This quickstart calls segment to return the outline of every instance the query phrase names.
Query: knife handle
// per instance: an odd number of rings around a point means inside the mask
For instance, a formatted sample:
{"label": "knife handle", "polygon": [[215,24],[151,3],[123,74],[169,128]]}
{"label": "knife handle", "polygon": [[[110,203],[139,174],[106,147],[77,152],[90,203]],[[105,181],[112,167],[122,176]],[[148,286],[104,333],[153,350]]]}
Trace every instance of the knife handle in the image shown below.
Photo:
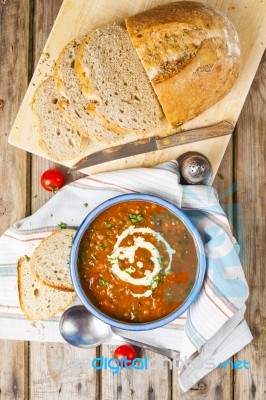
{"label": "knife handle", "polygon": [[234,128],[232,124],[226,121],[221,122],[207,127],[199,128],[182,132],[182,131],[175,134],[171,135],[166,138],[157,139],[157,145],[159,150],[167,148],[174,146],[186,144],[214,138],[223,136],[231,134]]}

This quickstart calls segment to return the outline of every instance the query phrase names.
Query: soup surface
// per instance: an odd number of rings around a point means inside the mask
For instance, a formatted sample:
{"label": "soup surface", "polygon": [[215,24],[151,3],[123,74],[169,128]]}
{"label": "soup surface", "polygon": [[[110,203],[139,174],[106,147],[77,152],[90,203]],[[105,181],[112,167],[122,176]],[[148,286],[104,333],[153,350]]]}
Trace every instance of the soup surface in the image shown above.
{"label": "soup surface", "polygon": [[159,205],[145,201],[128,201],[112,206],[106,210],[93,221],[85,233],[80,244],[78,263],[79,274],[82,287],[88,298],[102,311],[111,317],[126,322],[147,322],[159,319],[169,314],[181,305],[190,292],[195,282],[198,260],[194,240],[183,222],[167,209]]}

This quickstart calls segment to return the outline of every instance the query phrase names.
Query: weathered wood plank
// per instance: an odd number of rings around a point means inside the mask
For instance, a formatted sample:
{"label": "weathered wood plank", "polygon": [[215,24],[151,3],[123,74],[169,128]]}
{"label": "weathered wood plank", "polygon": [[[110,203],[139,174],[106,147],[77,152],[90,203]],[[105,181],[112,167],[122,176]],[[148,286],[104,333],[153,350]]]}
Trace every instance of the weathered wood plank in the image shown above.
{"label": "weathered wood plank", "polygon": [[32,342],[30,346],[30,400],[45,400],[49,399],[54,400],[60,399],[65,400],[96,400],[98,397],[98,383],[95,370],[89,367],[91,361],[96,355],[94,350],[77,349],[67,344],[57,343],[44,343]]}
{"label": "weathered wood plank", "polygon": [[266,142],[265,104],[266,92],[266,52],[257,73],[250,92],[242,112],[237,131],[237,147],[235,173],[238,185],[237,202],[239,206],[238,219],[238,232],[244,231],[244,235],[238,237],[242,249],[241,256],[245,271],[246,277],[249,283],[250,293],[247,305],[246,319],[254,336],[253,342],[235,356],[236,359],[246,359],[250,364],[250,371],[235,371],[235,399],[245,400],[249,399],[258,400],[265,398],[266,347],[265,343],[266,323],[266,299],[265,294],[266,280],[265,257],[265,243],[266,239],[265,226],[266,217],[265,212],[266,197],[265,186],[266,178],[265,174],[266,168],[265,158]]}
{"label": "weathered wood plank", "polygon": [[235,144],[235,132],[234,132],[227,149],[214,181],[213,186],[217,191],[219,198],[220,203],[224,210],[227,216],[231,226],[233,228],[234,223],[233,219],[234,215],[234,205],[233,203],[234,199],[234,195],[236,188],[236,186],[234,182],[233,169],[234,148]]}
{"label": "weathered wood plank", "polygon": [[3,400],[24,400],[28,398],[28,342],[16,341],[1,340],[0,345],[1,358],[0,359],[0,371],[1,375],[0,386],[0,399]]}
{"label": "weathered wood plank", "polygon": [[16,0],[5,5],[4,2],[0,3],[0,16],[1,20],[0,27],[1,65],[0,74],[0,99],[1,147],[1,158],[0,168],[1,180],[0,184],[1,186],[0,205],[1,231],[5,230],[11,223],[20,218],[25,216],[26,210],[26,164],[27,154],[7,144],[7,136],[28,84],[28,61],[29,21],[29,0],[20,1]]}
{"label": "weathered wood plank", "polygon": [[[31,400],[61,399],[66,400],[71,399],[88,399],[95,400],[98,396],[98,381],[96,373],[93,369],[89,369],[85,361],[96,357],[96,350],[85,350],[77,349],[66,344],[52,343],[42,343],[32,342],[30,350],[30,363],[29,368],[30,378],[29,387]],[[63,0],[50,0],[45,2],[41,0],[34,1],[34,23],[33,28],[34,60],[34,65],[36,65],[61,4]],[[31,197],[31,212],[34,212],[54,195],[43,190],[40,184],[40,178],[42,173],[49,168],[58,168],[66,173],[66,168],[59,167],[58,165],[36,156],[32,156]],[[70,180],[76,179],[80,174],[72,174],[66,178]]]}
{"label": "weathered wood plank", "polygon": [[[10,225],[18,219],[25,217],[27,209],[26,189],[27,185],[27,154],[7,144],[7,137],[27,87],[28,83],[28,54],[29,32],[29,0],[16,0],[12,1],[1,0],[0,5],[0,51],[1,57],[0,80],[0,144],[1,152],[0,175],[0,227],[1,233]],[[2,340],[0,344],[0,400],[26,399],[28,391],[28,379],[27,374],[28,366],[28,342]]]}
{"label": "weathered wood plank", "polygon": [[[121,371],[114,375],[110,369],[107,370],[103,369],[101,373],[101,398],[105,400],[127,400],[131,399],[138,400],[153,400],[157,399],[164,400],[171,400],[171,372],[166,361],[162,366],[155,370],[128,370],[124,368]],[[151,361],[153,366],[162,364],[163,357],[157,354],[144,350],[139,356],[141,357],[148,356],[150,363]],[[113,352],[116,346],[111,346],[103,345],[101,355],[109,359],[113,357]]]}
{"label": "weathered wood plank", "polygon": [[218,400],[229,400],[233,399],[232,376],[233,376],[230,370],[225,371],[217,368],[201,380],[195,385],[187,392],[183,393],[180,388],[177,381],[176,376],[174,376],[173,381],[173,400],[201,400],[205,399]]}

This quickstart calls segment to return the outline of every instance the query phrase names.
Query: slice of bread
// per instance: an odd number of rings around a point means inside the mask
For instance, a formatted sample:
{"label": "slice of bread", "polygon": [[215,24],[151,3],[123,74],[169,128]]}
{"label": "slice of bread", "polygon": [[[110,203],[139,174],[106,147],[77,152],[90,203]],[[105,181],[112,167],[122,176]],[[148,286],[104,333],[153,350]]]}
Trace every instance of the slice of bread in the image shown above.
{"label": "slice of bread", "polygon": [[59,107],[67,120],[71,124],[80,132],[85,136],[89,137],[93,140],[108,143],[113,143],[122,139],[120,134],[115,133],[108,128],[108,122],[103,118],[101,122],[95,118],[89,110],[95,107],[94,101],[88,107],[88,100],[81,90],[78,77],[76,75],[74,68],[77,51],[82,39],[83,38],[77,38],[67,44],[62,51],[56,63],[55,70],[55,83],[58,90],[66,98],[59,101]]}
{"label": "slice of bread", "polygon": [[91,111],[95,115],[104,118],[112,124],[112,129],[117,132],[121,131],[139,133],[155,132],[160,129],[163,116],[161,108],[159,103],[137,54],[133,47],[126,30],[115,24],[111,24],[96,30],[84,39],[78,50],[75,65],[75,70],[80,80],[81,89],[86,96],[94,102],[94,106]]}
{"label": "slice of bread", "polygon": [[38,247],[35,250],[31,258],[31,268],[33,273],[40,282],[48,286],[61,290],[70,291],[74,290],[70,276],[69,265],[69,260],[70,252],[74,236],[76,231],[72,229],[63,229],[53,233],[42,241]]}
{"label": "slice of bread", "polygon": [[81,134],[74,128],[67,121],[60,110],[59,103],[63,98],[56,88],[54,78],[50,77],[41,84],[36,90],[34,96],[32,105],[35,113],[38,116],[40,124],[39,141],[40,145],[48,155],[56,161],[65,160],[70,160],[79,155],[83,146],[87,143],[88,140],[83,138]]}
{"label": "slice of bread", "polygon": [[76,296],[75,292],[68,292],[54,289],[42,284],[32,275],[31,266],[31,260],[29,261],[22,257],[18,260],[18,289],[20,306],[26,317],[33,322],[40,320],[45,320],[54,317],[58,312],[63,311],[70,305]]}

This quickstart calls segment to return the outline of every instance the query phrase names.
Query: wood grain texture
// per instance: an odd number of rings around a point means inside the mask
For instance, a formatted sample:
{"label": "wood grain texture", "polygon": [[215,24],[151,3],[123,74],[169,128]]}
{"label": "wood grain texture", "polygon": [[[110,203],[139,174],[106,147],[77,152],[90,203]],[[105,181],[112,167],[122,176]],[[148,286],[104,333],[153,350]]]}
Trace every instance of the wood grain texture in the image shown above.
{"label": "wood grain texture", "polygon": [[[85,360],[94,358],[96,355],[96,349],[88,350],[78,349],[66,344],[32,342],[30,349],[29,374],[29,391],[31,400],[61,399],[65,400],[80,399],[96,399],[98,395],[98,379],[94,370],[88,370]],[[36,63],[52,26],[61,4],[61,0],[53,0],[45,1],[39,0],[34,2],[33,46],[34,52],[33,62]],[[32,155],[31,170],[31,213],[33,213],[54,195],[42,189],[40,182],[41,175],[47,168],[59,168],[65,173],[67,169],[54,163],[36,156]],[[77,173],[67,177],[70,180],[77,179],[80,174]]]}
{"label": "wood grain texture", "polygon": [[[116,0],[111,2],[107,0],[65,0],[52,31],[30,85],[9,138],[10,143],[36,154],[46,157],[45,153],[41,150],[38,144],[38,131],[35,117],[30,106],[34,90],[40,82],[53,73],[53,65],[61,50],[68,41],[110,21],[122,22],[124,18],[137,12],[168,2],[170,0],[146,0],[132,1]],[[241,4],[231,0],[208,0],[207,3],[220,9],[232,20],[235,25],[240,37],[242,52],[242,64],[239,77],[232,91],[214,106],[196,118],[183,125],[183,129],[190,129],[213,124],[225,120],[235,123],[238,117],[258,66],[265,47],[266,27],[266,0],[257,1],[255,8],[253,0],[242,0]],[[210,158],[216,172],[228,143],[229,139],[226,137],[182,146],[143,155],[136,156],[91,167],[83,171],[89,174],[114,169],[142,166],[151,166],[170,159],[175,158],[184,152],[194,150],[201,152]],[[84,156],[107,146],[102,144],[95,144],[91,142],[81,155],[64,164],[70,166]]]}
{"label": "wood grain texture", "polygon": [[[146,350],[145,350],[137,355],[144,358],[145,354],[149,359],[149,363],[154,366],[157,365],[162,364],[162,366],[155,370],[143,370],[145,371],[135,370],[131,371],[124,369],[114,376],[111,370],[103,370],[101,378],[101,399],[108,400],[140,400],[153,400],[157,399],[164,400],[171,400],[171,371],[168,367],[167,361],[163,363],[164,357]],[[104,345],[102,348],[102,355],[107,358],[113,357],[114,346],[108,346]],[[141,350],[137,348],[138,351]]]}
{"label": "wood grain texture", "polygon": [[[26,197],[27,157],[25,152],[9,146],[7,142],[8,133],[15,118],[18,109],[28,85],[28,54],[29,32],[29,0],[15,0],[11,2],[4,1],[0,2],[0,51],[1,57],[0,80],[0,146],[1,152],[0,175],[0,227],[1,233],[18,219],[25,217],[27,208]],[[22,399],[27,398],[28,388],[28,342],[1,340],[0,345],[0,400]]]}
{"label": "wood grain texture", "polygon": [[[185,395],[179,389],[175,373],[171,374],[166,366],[158,372],[149,371],[145,375],[136,370],[133,374],[126,371],[116,377],[105,371],[96,374],[87,369],[86,359],[100,355],[98,348],[96,353],[78,350],[62,344],[51,344],[30,343],[30,364],[28,369],[28,347],[26,342],[0,341],[0,400],[28,399],[28,378],[30,382],[29,399],[68,399],[112,400],[123,399],[168,399],[176,400],[207,399],[222,400],[241,399],[260,400],[265,397],[265,320],[265,135],[266,124],[265,115],[265,83],[266,73],[264,57],[239,121],[234,142],[230,142],[226,153],[215,180],[214,185],[230,219],[237,228],[242,249],[249,248],[248,259],[242,251],[242,256],[250,286],[247,316],[255,340],[234,358],[250,361],[251,371],[233,371],[214,370]],[[5,199],[5,207],[0,208],[0,213],[7,209],[8,213],[0,217],[2,231],[18,218],[23,217],[30,204],[33,213],[52,195],[42,190],[39,183],[41,173],[46,169],[57,165],[34,155],[31,159],[31,192],[26,190],[26,154],[7,145],[7,133],[27,84],[29,28],[29,1],[8,1],[4,0],[0,3],[1,55],[5,53],[5,65],[0,70],[0,99],[0,103],[1,147],[2,153],[0,191],[1,203]],[[34,20],[33,51],[29,58],[36,61],[53,23],[54,18],[62,0],[32,0]],[[103,346],[102,355],[112,356],[113,347]],[[237,13],[236,3],[232,1],[230,5]],[[72,180],[79,176],[74,174],[67,178]],[[245,236],[241,235],[244,221]],[[140,1],[136,1],[134,7],[139,7]],[[19,42],[19,48],[11,45]],[[151,357],[160,357],[146,352]],[[235,190],[234,181],[237,185],[237,194]],[[233,169],[233,157],[236,161]],[[218,0],[212,4],[219,5]]]}
{"label": "wood grain texture", "polygon": [[65,400],[96,400],[98,397],[98,384],[95,370],[88,367],[89,361],[96,357],[95,350],[90,350],[78,349],[67,344],[57,343],[42,343],[32,342],[30,354],[30,400],[45,400],[49,399],[54,400],[60,399]]}
{"label": "wood grain texture", "polygon": [[228,218],[233,233],[236,234],[235,230],[236,228],[234,218],[234,196],[236,188],[236,184],[234,180],[234,149],[236,144],[235,141],[235,132],[233,134],[226,151],[222,161],[218,169],[217,174],[213,183],[213,186],[217,191],[219,198],[220,203],[224,210]]}
{"label": "wood grain texture", "polygon": [[170,137],[164,138],[159,140],[158,147],[160,149],[168,149],[169,145],[174,146],[197,142],[211,138],[216,138],[224,136],[231,135],[233,131],[234,126],[226,121],[222,121],[222,122],[206,127],[194,129],[180,133],[171,135]]}
{"label": "wood grain texture", "polygon": [[233,376],[232,371],[229,370],[225,371],[220,369],[216,369],[211,372],[190,389],[189,391],[185,393],[181,390],[177,381],[176,376],[174,376],[173,383],[173,400],[203,400],[207,399],[214,400],[233,400],[233,391],[232,384]]}
{"label": "wood grain texture", "polygon": [[237,144],[236,149],[235,177],[238,185],[237,195],[238,211],[237,217],[238,229],[238,238],[242,250],[240,254],[245,271],[246,277],[249,283],[250,293],[247,305],[246,317],[252,333],[254,337],[253,342],[239,353],[235,355],[235,359],[246,359],[250,364],[250,371],[237,371],[235,375],[235,399],[248,400],[248,399],[257,400],[265,399],[266,387],[265,373],[266,369],[266,298],[265,294],[266,284],[265,254],[266,232],[266,217],[265,213],[266,195],[265,187],[266,179],[266,164],[265,160],[266,140],[265,102],[266,96],[266,53],[263,59],[254,81],[240,118],[236,139]]}
{"label": "wood grain texture", "polygon": [[[1,34],[1,46],[0,93],[0,117],[1,131],[0,144],[2,160],[0,167],[1,180],[0,211],[1,231],[3,231],[12,223],[18,219],[24,217],[26,212],[26,163],[27,157],[26,153],[8,145],[7,140],[8,133],[12,125],[28,84],[28,53],[29,31],[29,0],[9,2],[5,5],[0,3],[0,12],[1,22],[0,26]],[[19,12],[20,18],[16,18]],[[14,171],[16,171],[16,175],[14,178]],[[6,169],[7,164],[10,167]]]}

